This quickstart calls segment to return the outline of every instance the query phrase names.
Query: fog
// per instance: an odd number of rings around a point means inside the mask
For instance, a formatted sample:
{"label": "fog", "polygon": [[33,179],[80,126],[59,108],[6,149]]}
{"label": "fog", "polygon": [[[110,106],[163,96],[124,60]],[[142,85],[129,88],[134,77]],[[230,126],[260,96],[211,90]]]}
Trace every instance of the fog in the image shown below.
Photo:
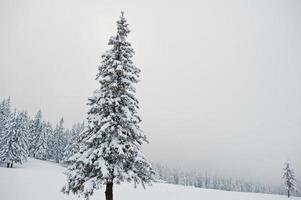
{"label": "fog", "polygon": [[98,86],[95,77],[102,53],[108,49],[108,38],[115,33],[116,21],[122,9],[124,11],[132,31],[129,38],[136,52],[134,62],[142,70],[141,81],[137,86],[137,94],[140,101],[140,113],[143,121],[142,127],[148,136],[150,143],[144,147],[145,154],[152,160],[174,167],[180,167],[186,169],[196,169],[214,174],[263,182],[280,183],[283,165],[287,161],[291,162],[296,174],[301,178],[301,7],[301,2],[297,0],[262,0],[246,1],[236,0],[224,1],[208,0],[162,1],[158,0],[146,1],[136,0],[120,1],[98,0],[82,1],[76,0],[32,1],[0,0],[0,99],[10,96],[15,107],[28,110],[30,115],[34,115],[38,109],[42,109],[44,118],[56,124],[62,115],[68,128],[74,123],[85,119],[87,110],[87,99]]}

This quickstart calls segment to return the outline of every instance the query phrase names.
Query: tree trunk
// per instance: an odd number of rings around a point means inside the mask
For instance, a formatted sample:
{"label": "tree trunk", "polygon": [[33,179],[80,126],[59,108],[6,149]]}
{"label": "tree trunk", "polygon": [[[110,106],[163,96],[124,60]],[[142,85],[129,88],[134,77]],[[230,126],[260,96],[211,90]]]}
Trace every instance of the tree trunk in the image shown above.
{"label": "tree trunk", "polygon": [[290,190],[288,190],[288,199],[290,196]]}
{"label": "tree trunk", "polygon": [[10,163],[8,161],[7,163],[7,168],[11,167],[10,166]]}
{"label": "tree trunk", "polygon": [[113,183],[107,183],[106,185],[106,189],[105,194],[106,200],[113,200]]}
{"label": "tree trunk", "polygon": [[13,166],[13,161],[10,166],[11,169]]}

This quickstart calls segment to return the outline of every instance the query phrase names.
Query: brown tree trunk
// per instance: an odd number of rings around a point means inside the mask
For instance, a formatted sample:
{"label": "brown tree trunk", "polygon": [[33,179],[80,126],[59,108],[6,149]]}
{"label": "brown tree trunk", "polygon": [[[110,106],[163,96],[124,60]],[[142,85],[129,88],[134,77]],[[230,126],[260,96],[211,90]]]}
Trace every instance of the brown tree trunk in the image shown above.
{"label": "brown tree trunk", "polygon": [[105,194],[106,200],[113,200],[113,183],[107,183],[106,185],[106,189]]}

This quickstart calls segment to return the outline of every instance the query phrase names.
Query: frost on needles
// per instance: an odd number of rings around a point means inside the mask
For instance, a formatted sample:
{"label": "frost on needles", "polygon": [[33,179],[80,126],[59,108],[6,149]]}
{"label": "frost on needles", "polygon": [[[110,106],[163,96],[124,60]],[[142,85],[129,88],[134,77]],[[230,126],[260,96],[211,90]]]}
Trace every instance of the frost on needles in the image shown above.
{"label": "frost on needles", "polygon": [[69,194],[70,192],[88,197],[93,194],[94,190],[106,184],[106,199],[113,199],[112,192],[114,182],[118,184],[125,181],[129,182],[133,181],[135,185],[140,183],[144,186],[145,183],[152,183],[154,172],[150,164],[141,151],[141,145],[148,140],[146,136],[140,128],[139,124],[141,120],[137,112],[138,108],[138,101],[135,96],[135,85],[138,81],[140,70],[133,64],[132,59],[134,52],[130,44],[126,39],[130,31],[126,20],[122,12],[117,24],[117,32],[116,36],[111,37],[109,41],[111,48],[102,55],[102,62],[98,68],[98,72],[96,78],[100,85],[99,89],[95,91],[88,104],[90,106],[87,118],[88,124],[79,139],[80,151],[69,158],[68,162],[70,163],[66,174],[68,178],[67,183],[63,188],[63,192]]}

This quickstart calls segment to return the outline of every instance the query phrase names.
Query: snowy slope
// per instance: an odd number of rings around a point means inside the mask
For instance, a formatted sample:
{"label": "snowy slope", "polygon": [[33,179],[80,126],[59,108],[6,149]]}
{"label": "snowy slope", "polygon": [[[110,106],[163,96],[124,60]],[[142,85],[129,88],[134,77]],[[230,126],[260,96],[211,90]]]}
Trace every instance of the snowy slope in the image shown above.
{"label": "snowy slope", "polygon": [[[65,177],[63,173],[65,169],[57,164],[45,161],[41,161],[33,159],[29,159],[29,161],[21,167],[9,169],[0,167],[0,199],[5,200],[77,200],[78,198],[72,195],[68,196],[61,193],[60,190],[64,183]],[[114,199],[117,200],[167,200],[187,200],[185,199],[196,200],[202,199],[209,200],[284,200],[288,197],[277,195],[260,194],[250,193],[228,192],[224,191],[204,189],[174,185],[164,184],[155,184],[151,187],[147,187],[145,190],[140,187],[134,189],[132,184],[122,184],[122,185],[114,187]],[[95,192],[92,200],[100,200],[105,198],[102,190]],[[297,200],[301,200],[301,198],[290,198]]]}

